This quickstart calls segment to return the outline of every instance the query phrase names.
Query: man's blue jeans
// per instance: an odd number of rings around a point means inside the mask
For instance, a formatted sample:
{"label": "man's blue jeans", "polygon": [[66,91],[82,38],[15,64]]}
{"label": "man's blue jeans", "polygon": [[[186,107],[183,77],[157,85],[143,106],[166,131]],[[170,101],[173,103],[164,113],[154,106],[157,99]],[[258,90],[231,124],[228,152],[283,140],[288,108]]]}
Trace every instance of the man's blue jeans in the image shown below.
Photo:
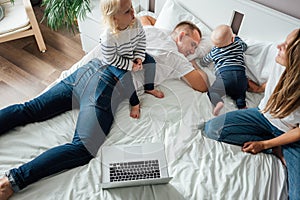
{"label": "man's blue jeans", "polygon": [[1,110],[0,111],[0,134],[6,132],[14,127],[23,125],[34,122],[38,122],[46,120],[74,108],[79,108],[79,113],[73,140],[72,142],[48,150],[29,162],[17,168],[11,169],[7,174],[15,192],[44,177],[69,169],[86,164],[96,155],[99,148],[105,140],[105,136],[109,133],[114,117],[114,113],[118,105],[123,99],[118,90],[117,80],[106,66],[102,66],[101,61],[94,59],[87,64],[78,69],[72,74],[38,97],[24,104],[13,105]]}
{"label": "man's blue jeans", "polygon": [[[204,135],[212,139],[219,141],[242,146],[245,142],[252,141],[258,141],[271,139],[275,137],[280,136],[283,132],[271,124],[256,107],[250,109],[246,109],[238,110],[231,112],[225,114],[208,121],[205,125]],[[288,173],[289,195],[289,200],[295,200],[300,198],[299,193],[300,195],[300,141],[294,143],[282,146],[283,154],[286,162]]]}
{"label": "man's blue jeans", "polygon": [[[120,83],[125,90],[122,92],[124,92],[126,96],[130,97],[129,100],[131,106],[134,106],[140,103],[139,99],[137,95],[136,89],[134,85],[132,75],[132,71],[128,71],[121,69],[118,68],[114,66],[108,66],[109,70],[120,80]],[[144,87],[145,90],[153,90],[154,88],[154,83],[156,68],[156,62],[153,57],[146,53],[145,55],[145,59],[143,63],[144,71],[145,82]]]}

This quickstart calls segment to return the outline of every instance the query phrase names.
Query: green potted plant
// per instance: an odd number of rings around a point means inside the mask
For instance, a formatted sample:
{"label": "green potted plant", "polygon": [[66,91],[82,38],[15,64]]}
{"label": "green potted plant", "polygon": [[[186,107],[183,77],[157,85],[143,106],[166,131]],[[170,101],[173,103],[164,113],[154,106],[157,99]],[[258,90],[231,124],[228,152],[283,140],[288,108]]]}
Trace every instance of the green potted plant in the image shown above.
{"label": "green potted plant", "polygon": [[[78,18],[82,19],[86,16],[87,12],[90,12],[90,0],[42,0],[42,4],[41,5],[45,7],[43,19],[41,20],[47,20],[47,24],[51,29],[56,30],[63,28],[63,27],[73,31],[77,29],[77,20]],[[41,0],[39,0],[38,2],[33,0],[31,1],[33,5],[38,4],[39,4]],[[14,0],[7,0],[13,3],[14,3]]]}
{"label": "green potted plant", "polygon": [[90,12],[90,0],[43,0],[42,2],[42,6],[45,6],[44,15],[43,20],[47,19],[47,23],[50,28],[54,30],[57,30],[63,27],[65,27],[68,29],[73,31],[77,29],[77,19],[82,19],[86,16],[87,12]]}

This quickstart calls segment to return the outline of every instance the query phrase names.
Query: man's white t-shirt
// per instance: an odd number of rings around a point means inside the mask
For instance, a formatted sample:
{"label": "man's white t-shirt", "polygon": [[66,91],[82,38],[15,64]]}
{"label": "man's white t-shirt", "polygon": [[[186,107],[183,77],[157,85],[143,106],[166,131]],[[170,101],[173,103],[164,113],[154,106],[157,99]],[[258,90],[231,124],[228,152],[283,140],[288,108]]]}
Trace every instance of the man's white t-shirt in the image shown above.
{"label": "man's white t-shirt", "polygon": [[[271,123],[273,125],[279,129],[285,132],[297,127],[300,127],[299,122],[300,124],[300,107],[299,107],[289,115],[286,117],[281,119],[272,117],[269,112],[265,113],[264,114],[264,115]],[[270,75],[266,86],[264,98],[263,98],[258,106],[260,110],[264,109],[266,105],[268,100],[275,88],[281,76],[285,69],[286,68],[278,64],[276,64],[272,70],[271,74]]]}
{"label": "man's white t-shirt", "polygon": [[[156,71],[154,83],[156,85],[160,84],[164,81],[170,79],[179,79],[190,72],[194,70],[193,66],[186,57],[182,54],[178,52],[177,46],[174,40],[170,37],[171,31],[159,29],[152,26],[145,26],[144,28],[146,35],[146,52],[153,57],[156,61]],[[92,58],[102,59],[101,45],[99,44],[87,55],[82,59],[78,62],[76,66],[81,66],[86,63]],[[137,90],[141,90],[142,91],[144,83],[144,70],[140,71],[132,72],[134,84]]]}
{"label": "man's white t-shirt", "polygon": [[[143,28],[145,29],[147,43],[146,48],[146,52],[154,58],[156,62],[156,71],[154,84],[157,85],[168,79],[179,79],[190,72],[194,69],[192,65],[184,55],[178,52],[177,46],[175,42],[170,35],[170,31],[167,31],[150,26],[148,26]],[[137,89],[142,89],[144,82],[144,71],[139,71],[134,73],[133,74],[134,83]]]}

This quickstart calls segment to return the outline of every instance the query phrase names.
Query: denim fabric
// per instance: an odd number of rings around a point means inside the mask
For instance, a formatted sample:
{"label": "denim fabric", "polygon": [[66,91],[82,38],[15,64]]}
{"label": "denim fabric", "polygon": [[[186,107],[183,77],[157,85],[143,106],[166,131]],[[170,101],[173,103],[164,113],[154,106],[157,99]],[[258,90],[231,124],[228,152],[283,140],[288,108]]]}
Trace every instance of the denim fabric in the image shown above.
{"label": "denim fabric", "polygon": [[[140,103],[133,81],[131,71],[127,71],[122,69],[120,69],[114,66],[108,66],[109,70],[120,80],[120,83],[125,90],[123,92],[125,97],[128,98],[131,106],[134,106]],[[144,89],[147,90],[153,90],[154,88],[154,82],[156,67],[156,63],[153,57],[152,57],[148,54],[146,54],[145,59],[143,63],[145,80]]]}
{"label": "denim fabric", "polygon": [[[238,110],[224,114],[209,121],[205,124],[204,135],[212,139],[219,141],[242,146],[245,142],[252,141],[258,141],[271,139],[275,137],[279,136],[285,132],[278,129],[269,122],[257,108],[252,108],[250,109]],[[288,174],[289,196],[289,200],[299,200],[300,188],[300,141],[294,143],[282,146],[283,155],[286,161]]]}
{"label": "denim fabric", "polygon": [[152,57],[148,54],[146,54],[145,59],[143,63],[145,77],[145,81],[144,88],[146,90],[153,90],[154,88],[154,82],[156,70],[156,62],[153,57]]}
{"label": "denim fabric", "polygon": [[120,83],[124,89],[124,91],[122,91],[124,94],[129,100],[130,105],[133,106],[138,105],[140,102],[136,92],[135,87],[133,83],[132,72],[117,68],[118,67],[112,66],[108,66],[108,69],[119,79]]}
{"label": "denim fabric", "polygon": [[8,174],[9,180],[13,181],[14,191],[17,191],[42,178],[62,171],[86,164],[96,155],[99,148],[102,144],[112,125],[116,108],[123,99],[118,89],[122,90],[113,74],[106,66],[102,66],[100,60],[94,59],[87,64],[77,70],[65,79],[60,82],[43,94],[36,98],[24,104],[13,105],[0,111],[0,134],[16,126],[20,126],[29,123],[42,121],[58,115],[75,107],[79,107],[79,113],[74,136],[72,142],[52,148],[43,153],[31,161],[17,168],[11,169]]}
{"label": "denim fabric", "polygon": [[300,141],[297,141],[299,142],[287,145],[286,145],[282,147],[283,154],[286,162],[288,178],[289,192],[289,200],[300,200],[300,152]]}
{"label": "denim fabric", "polygon": [[246,103],[245,99],[246,97],[247,83],[247,78],[244,70],[239,70],[237,71],[224,71],[221,73],[216,74],[216,79],[209,89],[208,90],[208,95],[212,104],[213,104],[215,107],[218,102],[223,102],[222,97],[226,95],[230,96],[234,101],[235,99],[236,104],[239,109],[246,107]]}

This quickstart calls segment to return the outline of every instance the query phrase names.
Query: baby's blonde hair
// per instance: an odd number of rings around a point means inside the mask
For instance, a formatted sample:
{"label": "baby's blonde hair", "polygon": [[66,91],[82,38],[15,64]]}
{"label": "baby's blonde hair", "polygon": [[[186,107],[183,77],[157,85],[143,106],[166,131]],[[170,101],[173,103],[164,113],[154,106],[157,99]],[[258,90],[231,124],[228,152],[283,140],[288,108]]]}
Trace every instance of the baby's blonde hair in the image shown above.
{"label": "baby's blonde hair", "polygon": [[212,31],[211,39],[213,43],[216,47],[223,47],[228,45],[232,43],[233,33],[231,27],[227,25],[219,25],[219,26],[215,28],[213,32]]}
{"label": "baby's blonde hair", "polygon": [[116,15],[120,8],[120,0],[101,0],[100,3],[101,11],[103,18],[104,23],[108,25],[112,30],[113,34],[114,33],[118,32],[117,27],[117,25],[114,20],[114,16]]}

